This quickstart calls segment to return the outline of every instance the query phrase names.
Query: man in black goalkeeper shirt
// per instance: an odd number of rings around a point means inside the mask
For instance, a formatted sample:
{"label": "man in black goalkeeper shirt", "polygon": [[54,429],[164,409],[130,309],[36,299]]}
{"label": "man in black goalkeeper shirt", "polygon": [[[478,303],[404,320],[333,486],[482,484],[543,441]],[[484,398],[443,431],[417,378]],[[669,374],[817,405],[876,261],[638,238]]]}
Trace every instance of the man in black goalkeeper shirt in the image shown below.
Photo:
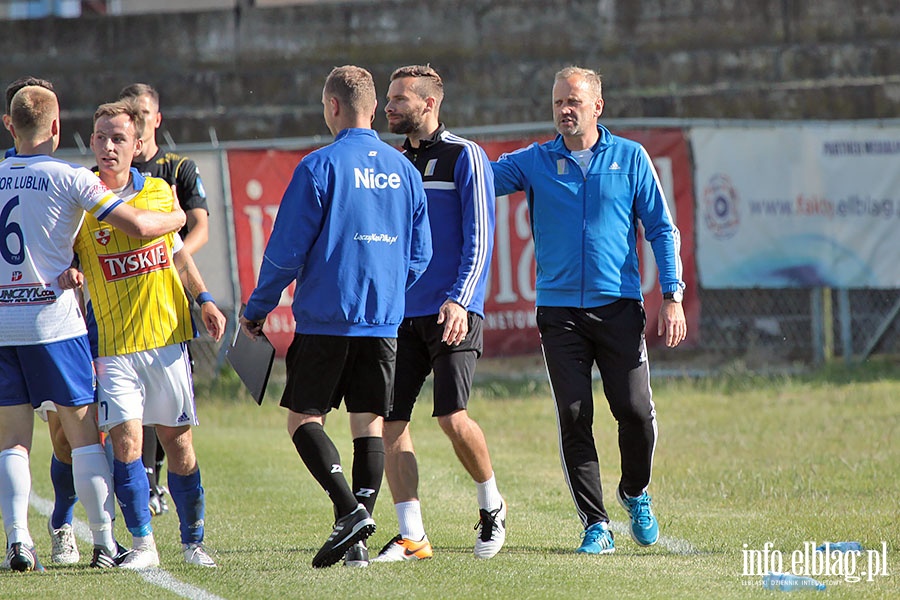
{"label": "man in black goalkeeper shirt", "polygon": [[159,96],[157,91],[148,84],[137,83],[128,86],[120,92],[119,99],[132,98],[138,103],[145,118],[146,125],[143,135],[143,150],[135,155],[132,166],[138,169],[142,175],[157,177],[165,180],[171,185],[175,185],[179,203],[187,215],[187,222],[184,228],[179,232],[187,250],[193,255],[208,241],[208,210],[206,194],[196,163],[188,157],[172,152],[164,152],[156,143],[156,132],[162,122],[162,115],[159,110]]}
{"label": "man in black goalkeeper shirt", "polygon": [[[146,123],[142,137],[144,147],[139,154],[135,154],[132,164],[142,175],[160,178],[175,186],[178,200],[187,217],[185,226],[179,233],[186,249],[193,256],[208,240],[209,229],[207,198],[197,165],[192,159],[176,153],[163,151],[157,144],[156,133],[163,119],[159,109],[159,94],[152,86],[142,83],[135,83],[124,88],[119,95],[119,99],[129,98],[134,100],[140,108]],[[150,509],[152,514],[158,515],[169,511],[164,495],[167,489],[159,484],[160,472],[165,456],[162,446],[158,443],[154,426],[144,427],[144,441],[143,460],[150,482]]]}

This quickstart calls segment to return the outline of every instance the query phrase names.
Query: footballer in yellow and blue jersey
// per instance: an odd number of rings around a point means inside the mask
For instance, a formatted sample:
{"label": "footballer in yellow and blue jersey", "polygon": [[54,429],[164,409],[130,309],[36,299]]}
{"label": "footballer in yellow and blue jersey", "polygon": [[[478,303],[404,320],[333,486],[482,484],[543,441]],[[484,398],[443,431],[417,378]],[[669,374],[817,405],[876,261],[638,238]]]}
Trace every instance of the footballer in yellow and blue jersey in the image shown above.
{"label": "footballer in yellow and blue jersey", "polygon": [[[94,356],[112,356],[152,349],[187,341],[193,337],[189,306],[176,268],[173,263],[173,249],[176,242],[174,232],[149,240],[134,239],[90,215],[86,215],[84,223],[76,239],[75,250],[88,283],[85,296],[88,330]],[[134,195],[126,201],[137,208],[166,212],[171,210],[175,201],[170,186],[161,179],[142,176],[132,168]]]}

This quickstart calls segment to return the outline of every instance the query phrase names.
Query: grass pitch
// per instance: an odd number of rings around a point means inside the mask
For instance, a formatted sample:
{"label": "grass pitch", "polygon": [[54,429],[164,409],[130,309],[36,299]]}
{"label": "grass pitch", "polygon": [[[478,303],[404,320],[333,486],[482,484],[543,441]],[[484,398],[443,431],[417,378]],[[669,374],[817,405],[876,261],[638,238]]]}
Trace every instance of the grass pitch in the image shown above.
{"label": "grass pitch", "polygon": [[[651,548],[638,547],[624,531],[625,514],[611,497],[619,475],[615,425],[598,390],[595,429],[608,508],[617,527],[616,554],[596,557],[573,554],[582,532],[560,470],[554,410],[544,382],[484,382],[477,384],[470,411],[486,433],[500,488],[509,506],[507,545],[496,558],[483,562],[472,557],[477,511],[474,487],[430,413],[430,400],[421,401],[413,418],[413,434],[419,461],[424,519],[436,558],[418,563],[375,564],[366,569],[312,569],[309,561],[330,532],[331,506],[298,457],[286,433],[285,418],[274,389],[260,408],[227,377],[197,391],[201,425],[194,433],[207,496],[207,542],[220,566],[216,571],[190,567],[181,562],[175,512],[153,519],[162,565],[171,581],[190,585],[180,595],[129,572],[94,572],[87,567],[90,544],[81,540],[82,563],[74,567],[48,566],[45,574],[0,573],[0,598],[64,598],[68,599],[214,597],[233,599],[335,598],[763,598],[776,594],[762,589],[760,575],[746,575],[748,555],[772,564],[777,550],[789,570],[792,554],[809,542],[853,540],[880,551],[886,565],[855,583],[842,574],[823,577],[828,598],[878,599],[900,597],[900,375],[892,365],[850,370],[839,369],[806,376],[763,378],[740,374],[697,380],[655,378],[653,384],[660,431],[651,490],[664,541]],[[50,448],[44,424],[37,422],[32,463],[35,495],[51,499],[48,471]],[[374,513],[378,528],[369,545],[373,554],[398,531],[386,482]],[[330,414],[327,425],[348,467],[352,455],[345,412]],[[50,558],[45,516],[32,509],[29,523],[41,557]],[[130,540],[120,516],[118,537]],[[865,554],[856,566],[856,574],[867,569]],[[80,505],[75,516],[85,519]]]}

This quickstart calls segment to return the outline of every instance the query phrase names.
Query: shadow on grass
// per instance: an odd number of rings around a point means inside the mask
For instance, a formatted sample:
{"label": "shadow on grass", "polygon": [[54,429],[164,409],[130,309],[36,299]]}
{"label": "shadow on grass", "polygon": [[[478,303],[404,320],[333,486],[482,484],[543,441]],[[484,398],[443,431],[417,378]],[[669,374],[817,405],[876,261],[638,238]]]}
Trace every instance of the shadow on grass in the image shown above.
{"label": "shadow on grass", "polygon": [[[837,386],[882,381],[897,381],[900,377],[900,358],[893,356],[877,356],[855,365],[836,361],[817,368],[808,367],[762,372],[750,368],[740,361],[718,366],[714,371],[706,371],[700,376],[697,370],[680,372],[671,368],[652,374],[654,387],[689,385],[699,390],[715,390],[723,393],[747,391],[773,385],[798,384]],[[483,372],[476,371],[472,393],[487,399],[543,397],[549,396],[550,391],[545,372],[534,368],[518,369],[503,369],[499,360],[494,359],[494,365]],[[228,401],[253,402],[252,398],[230,365],[225,364],[214,376],[197,376],[194,380],[195,395],[200,398],[216,398]],[[266,394],[266,402],[278,402],[284,387],[283,373],[273,373]],[[432,380],[429,376],[420,393],[420,398],[430,398],[432,393]],[[595,377],[594,387],[599,391],[602,383]]]}

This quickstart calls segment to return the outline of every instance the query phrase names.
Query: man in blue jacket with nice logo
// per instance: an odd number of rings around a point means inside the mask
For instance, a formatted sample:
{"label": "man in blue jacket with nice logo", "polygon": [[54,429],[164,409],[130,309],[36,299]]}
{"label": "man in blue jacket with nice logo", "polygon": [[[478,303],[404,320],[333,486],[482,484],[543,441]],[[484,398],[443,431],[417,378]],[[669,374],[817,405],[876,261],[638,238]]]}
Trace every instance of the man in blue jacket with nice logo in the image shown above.
{"label": "man in blue jacket with nice logo", "polygon": [[519,191],[526,192],[535,248],[537,323],[558,417],[562,467],[585,532],[577,553],[602,554],[614,552],[614,539],[603,502],[597,452],[592,433],[593,409],[591,370],[597,364],[611,412],[618,423],[622,476],[615,495],[630,517],[632,538],[642,546],[658,542],[659,529],[648,492],[657,430],[644,335],[645,320],[636,243],[638,219],[643,224],[646,238],[652,246],[664,298],[659,317],[658,335],[664,335],[667,346],[676,347],[687,335],[683,308],[679,233],[672,220],[660,183],[645,148],[635,142],[613,135],[597,122],[603,108],[600,76],[592,70],[569,66],[556,74],[552,93],[554,122],[559,134],[554,140],[508,153],[492,164],[497,196]]}
{"label": "man in blue jacket with nice logo", "polygon": [[[295,336],[286,356],[287,380],[281,403],[288,411],[288,431],[303,462],[333,502],[336,520],[333,531],[312,562],[315,568],[327,567],[344,558],[347,565],[367,566],[368,552],[364,542],[376,529],[371,516],[384,472],[383,419],[390,406],[395,370],[397,330],[404,315],[406,291],[426,269],[432,255],[430,230],[424,189],[417,169],[395,149],[380,140],[371,127],[378,101],[371,73],[356,66],[336,67],[326,79],[322,98],[325,120],[335,142],[304,157],[284,194],[264,256],[256,288],[251,295],[241,319],[243,330],[253,337],[260,334],[267,314],[277,305],[283,289],[296,279],[297,287],[291,310],[296,322]],[[347,405],[354,448],[352,490],[345,479],[338,451],[324,430],[325,415],[343,399]]]}

